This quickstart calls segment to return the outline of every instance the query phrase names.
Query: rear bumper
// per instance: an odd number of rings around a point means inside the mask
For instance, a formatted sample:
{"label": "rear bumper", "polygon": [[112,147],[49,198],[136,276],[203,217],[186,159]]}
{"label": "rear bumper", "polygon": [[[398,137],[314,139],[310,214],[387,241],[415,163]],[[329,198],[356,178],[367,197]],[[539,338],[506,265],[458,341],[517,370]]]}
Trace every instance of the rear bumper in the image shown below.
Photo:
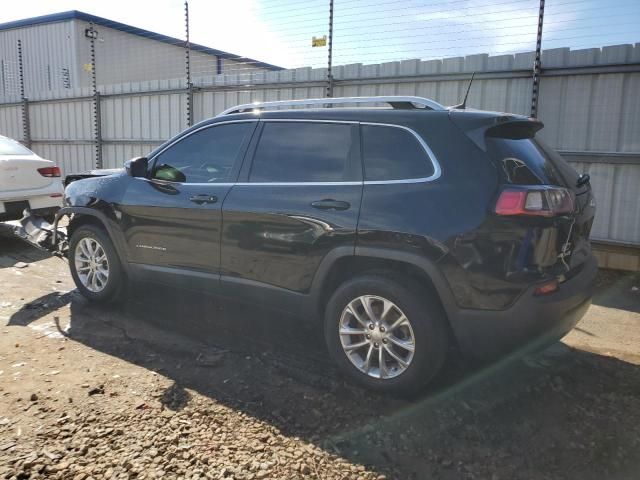
{"label": "rear bumper", "polygon": [[[44,201],[39,203],[39,206],[35,207],[34,208],[33,203],[29,202],[29,210],[33,215],[42,216],[54,215],[61,207],[60,202],[55,202],[52,200],[60,200],[58,199],[51,199],[52,201]],[[0,221],[20,220],[24,215],[23,210],[18,211],[18,210],[5,211],[5,208],[0,208]],[[1,201],[0,203],[0,207],[3,207]]]}
{"label": "rear bumper", "polygon": [[[52,216],[60,210],[61,206],[55,205],[57,206],[46,207],[40,208],[30,209],[31,214],[37,216],[41,217]],[[0,222],[7,221],[16,220],[20,220],[24,215],[23,213],[11,212],[0,212]]]}
{"label": "rear bumper", "polygon": [[546,296],[534,296],[532,287],[510,308],[502,311],[460,309],[451,322],[459,347],[463,354],[477,358],[488,358],[511,352],[519,348],[528,351],[537,349],[559,340],[574,327],[590,307],[598,264],[592,255],[582,269],[579,274],[561,284],[559,290]]}
{"label": "rear bumper", "polygon": [[27,200],[36,202],[43,201],[48,201],[44,199],[50,198],[61,203],[62,199],[61,197],[50,197],[52,194],[64,194],[64,188],[61,179],[56,177],[52,179],[51,183],[49,185],[42,187],[30,189],[23,189],[12,191],[4,191],[0,192],[0,203],[5,202],[20,201]]}
{"label": "rear bumper", "polygon": [[[0,221],[15,220],[22,218],[24,208],[28,208],[33,213],[39,215],[46,215],[54,213],[62,207],[63,195],[63,190],[60,182],[53,182],[55,183],[45,189],[38,190],[37,194],[29,195],[5,194],[4,198],[0,198]],[[53,197],[50,195],[60,195]],[[16,208],[19,204],[20,208]]]}

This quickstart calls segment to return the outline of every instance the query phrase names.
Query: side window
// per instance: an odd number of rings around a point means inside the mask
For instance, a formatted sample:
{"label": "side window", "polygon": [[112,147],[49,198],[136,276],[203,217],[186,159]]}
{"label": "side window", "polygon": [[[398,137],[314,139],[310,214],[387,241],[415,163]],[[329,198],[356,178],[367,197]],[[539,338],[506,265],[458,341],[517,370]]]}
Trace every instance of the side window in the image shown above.
{"label": "side window", "polygon": [[152,178],[183,183],[214,183],[227,182],[231,180],[230,175],[243,145],[249,137],[255,126],[251,121],[243,123],[235,123],[209,127],[192,134],[180,140],[162,153],[156,159]]}
{"label": "side window", "polygon": [[418,140],[412,133],[401,128],[384,126],[362,125],[364,169],[366,181],[376,181],[414,179],[429,177],[434,174],[434,167],[427,153]]}
{"label": "side window", "polygon": [[347,124],[306,122],[265,122],[254,158],[249,178],[249,182],[333,182],[359,180],[358,170],[360,170],[359,161],[354,154],[354,148],[357,148],[357,130],[355,126]]}

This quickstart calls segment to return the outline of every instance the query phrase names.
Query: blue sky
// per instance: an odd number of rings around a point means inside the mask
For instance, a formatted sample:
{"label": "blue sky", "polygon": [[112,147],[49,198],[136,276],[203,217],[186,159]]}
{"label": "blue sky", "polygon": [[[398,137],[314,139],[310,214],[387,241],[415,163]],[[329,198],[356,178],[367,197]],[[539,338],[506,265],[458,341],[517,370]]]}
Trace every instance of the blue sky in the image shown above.
{"label": "blue sky", "polygon": [[[372,63],[413,58],[430,59],[481,53],[497,54],[533,50],[535,46],[539,0],[335,0],[334,64]],[[328,0],[236,0],[230,1],[190,0],[192,41],[286,67],[321,66],[326,64],[327,48],[311,48],[311,37],[328,34]],[[546,0],[543,48],[565,47],[582,48],[640,42],[640,0]],[[72,9],[81,10],[161,33],[183,37],[183,2],[179,0],[132,1],[123,0],[22,0],[5,5],[0,15],[0,22]]]}

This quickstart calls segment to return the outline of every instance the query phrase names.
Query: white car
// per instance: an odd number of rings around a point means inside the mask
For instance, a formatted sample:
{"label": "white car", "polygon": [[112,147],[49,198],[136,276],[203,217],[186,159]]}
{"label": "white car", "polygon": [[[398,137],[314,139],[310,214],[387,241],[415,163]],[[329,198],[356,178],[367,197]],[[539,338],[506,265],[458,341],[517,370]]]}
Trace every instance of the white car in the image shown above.
{"label": "white car", "polygon": [[42,216],[48,220],[52,220],[55,213],[62,205],[64,188],[61,179],[61,172],[54,162],[42,158],[18,142],[9,138],[0,136],[0,221],[13,220],[22,218],[24,209],[29,209],[32,213]]}

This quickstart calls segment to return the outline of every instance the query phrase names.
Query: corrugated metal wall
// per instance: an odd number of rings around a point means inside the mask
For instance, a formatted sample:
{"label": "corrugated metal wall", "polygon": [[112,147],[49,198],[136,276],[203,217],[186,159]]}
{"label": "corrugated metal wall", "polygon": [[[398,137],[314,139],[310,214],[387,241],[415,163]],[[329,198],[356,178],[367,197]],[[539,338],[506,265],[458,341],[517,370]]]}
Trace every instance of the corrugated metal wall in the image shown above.
{"label": "corrugated metal wall", "polygon": [[0,106],[0,134],[17,139],[23,138],[22,115],[22,107],[13,105],[11,106]]}
{"label": "corrugated metal wall", "polygon": [[591,183],[597,202],[597,213],[592,232],[591,237],[596,240],[621,242],[625,244],[640,245],[640,164],[610,164],[575,162],[570,162],[579,173],[588,173],[591,177]]}
{"label": "corrugated metal wall", "polygon": [[93,145],[92,106],[91,100],[82,100],[74,99],[66,101],[56,101],[45,103],[35,103],[29,106],[29,112],[31,129],[32,149],[44,157],[54,159],[59,162],[66,173],[86,169],[88,158],[92,158],[95,149]]}
{"label": "corrugated metal wall", "polygon": [[[185,82],[181,79],[144,82],[135,85],[132,91],[132,84],[122,84],[105,87],[101,104],[103,151],[103,164],[105,168],[114,168],[121,167],[124,160],[146,154],[158,145],[183,130],[187,126],[186,105],[186,94],[182,90]],[[150,92],[159,92],[153,94],[137,93],[136,92]]]}
{"label": "corrugated metal wall", "polygon": [[[570,160],[579,171],[590,173],[599,206],[593,233],[593,238],[640,246],[640,45],[620,45],[596,49],[579,50],[557,49],[544,51],[539,110],[546,127],[542,132],[543,137]],[[459,103],[464,93],[470,72],[477,72],[468,103],[469,107],[526,114],[530,109],[532,51],[519,54],[494,56],[480,55],[429,61],[411,60],[371,65],[347,65],[334,68],[335,96],[410,95],[430,97],[446,105]],[[103,167],[119,167],[128,158],[146,153],[187,126],[187,97],[183,78],[112,85],[101,88],[101,114]],[[58,162],[66,173],[94,168],[95,154],[92,120],[92,101],[87,89],[44,93],[29,105],[33,150]],[[252,101],[318,97],[325,96],[326,69],[300,68],[273,72],[255,72],[247,80],[247,75],[229,74],[194,78],[193,113],[195,121],[211,117],[228,107]],[[0,133],[22,139],[21,107],[14,104],[0,105]],[[82,97],[47,101],[45,95]]]}
{"label": "corrugated metal wall", "polygon": [[71,88],[81,86],[78,82],[78,68],[75,55],[75,33],[71,22],[61,22],[20,28],[0,32],[0,62],[4,63],[6,81],[0,87],[0,96],[19,98],[19,71],[17,41],[21,39],[22,45],[26,96],[29,97],[33,92]]}

